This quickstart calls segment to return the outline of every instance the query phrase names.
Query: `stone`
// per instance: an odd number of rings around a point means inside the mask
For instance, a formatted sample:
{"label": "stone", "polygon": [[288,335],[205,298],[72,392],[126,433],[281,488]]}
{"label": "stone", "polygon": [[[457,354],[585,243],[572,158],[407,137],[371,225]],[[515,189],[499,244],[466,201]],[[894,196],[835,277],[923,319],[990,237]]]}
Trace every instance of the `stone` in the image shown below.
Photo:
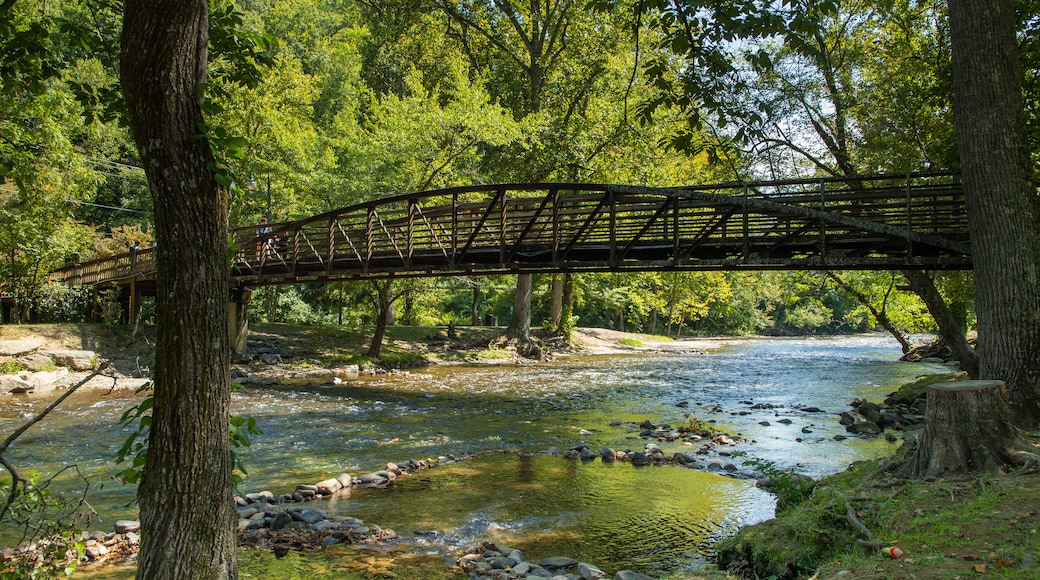
{"label": "stone", "polygon": [[303,522],[307,524],[314,524],[325,519],[325,513],[318,510],[308,509],[309,510],[299,511],[292,514],[292,519]]}
{"label": "stone", "polygon": [[353,480],[351,475],[348,473],[342,473],[335,478],[341,484],[341,488],[349,488],[352,484]]}
{"label": "stone", "polygon": [[542,567],[548,569],[563,569],[572,567],[577,565],[579,562],[572,558],[556,556],[558,557],[550,557],[542,560],[539,564]]}
{"label": "stone", "polygon": [[49,351],[41,351],[41,354],[49,356],[53,359],[56,365],[68,367],[78,371],[88,371],[94,368],[97,357],[96,353],[92,351],[82,350],[53,350]]}
{"label": "stone", "polygon": [[583,580],[597,580],[606,577],[606,573],[594,565],[585,563],[578,563],[578,570],[579,574]]}
{"label": "stone", "polygon": [[846,427],[846,431],[855,434],[878,434],[883,430],[876,424],[869,421],[862,421]]}
{"label": "stone", "polygon": [[530,572],[532,568],[531,564],[524,562],[520,562],[512,568],[513,573],[519,576],[525,576]]}
{"label": "stone", "polygon": [[649,576],[639,573],[628,570],[621,570],[614,576],[614,580],[653,580],[653,578]]}
{"label": "stone", "polygon": [[256,514],[261,512],[254,507],[249,507],[238,511],[239,518],[249,519]]}
{"label": "stone", "polygon": [[388,478],[383,476],[379,471],[374,473],[364,474],[358,478],[360,482],[365,485],[376,485],[388,482]]}
{"label": "stone", "polygon": [[265,519],[261,517],[262,518],[248,520],[245,526],[245,530],[254,530],[263,528],[267,527],[267,523]]}
{"label": "stone", "polygon": [[130,532],[138,532],[140,529],[140,522],[136,520],[117,520],[114,524],[114,533],[123,534]]}
{"label": "stone", "polygon": [[311,529],[317,532],[320,532],[331,527],[336,527],[333,523],[325,520],[321,520],[311,525]]}
{"label": "stone", "polygon": [[7,375],[0,377],[0,392],[7,392],[13,394],[23,394],[33,392],[35,389],[35,385],[15,375]]}
{"label": "stone", "polygon": [[12,340],[4,340],[0,341],[0,356],[18,356],[30,353],[38,349],[44,345],[44,339],[37,337],[28,337]]}
{"label": "stone", "polygon": [[341,483],[338,479],[333,478],[322,481],[316,484],[315,485],[317,493],[324,495],[330,495],[336,492],[344,486]]}
{"label": "stone", "polygon": [[511,558],[503,556],[499,556],[491,559],[488,562],[493,569],[497,569],[502,570],[512,567],[518,563]]}
{"label": "stone", "polygon": [[280,530],[284,528],[293,521],[292,517],[289,513],[285,512],[280,512],[274,516],[270,524],[270,528],[273,530]]}
{"label": "stone", "polygon": [[552,577],[552,574],[550,572],[539,566],[532,566],[530,570],[527,573],[527,577],[548,578]]}
{"label": "stone", "polygon": [[250,502],[267,501],[273,501],[275,496],[272,492],[268,491],[260,491],[262,492],[247,494],[245,499]]}
{"label": "stone", "polygon": [[243,531],[247,529],[247,527],[251,520],[239,518],[238,520],[237,527],[237,531]]}
{"label": "stone", "polygon": [[600,452],[600,457],[603,462],[612,462],[616,460],[617,454],[615,450],[611,448],[603,448]]}

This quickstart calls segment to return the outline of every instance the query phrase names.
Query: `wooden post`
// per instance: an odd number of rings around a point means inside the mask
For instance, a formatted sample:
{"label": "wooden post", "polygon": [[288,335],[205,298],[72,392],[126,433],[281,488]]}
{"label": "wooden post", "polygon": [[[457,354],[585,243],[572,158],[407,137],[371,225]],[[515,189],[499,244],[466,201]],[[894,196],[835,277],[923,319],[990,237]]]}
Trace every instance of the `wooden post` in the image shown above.
{"label": "wooden post", "polygon": [[999,473],[1009,466],[1019,464],[1012,452],[1018,445],[1020,439],[1018,429],[1012,425],[1005,384],[995,380],[969,380],[931,385],[927,393],[927,406],[924,429],[919,438],[913,455],[900,474],[903,478],[920,479],[962,475],[970,473]]}

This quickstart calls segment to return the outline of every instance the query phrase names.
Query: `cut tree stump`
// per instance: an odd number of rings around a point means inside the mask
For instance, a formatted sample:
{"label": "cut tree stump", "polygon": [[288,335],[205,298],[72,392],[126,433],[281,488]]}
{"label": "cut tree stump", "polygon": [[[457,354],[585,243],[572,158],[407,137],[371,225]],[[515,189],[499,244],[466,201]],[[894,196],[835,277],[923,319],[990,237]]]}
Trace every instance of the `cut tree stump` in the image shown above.
{"label": "cut tree stump", "polygon": [[935,384],[928,389],[925,427],[918,439],[916,448],[911,458],[901,471],[900,476],[912,479],[922,479],[966,475],[972,473],[1001,473],[1008,467],[1023,464],[1022,452],[1026,446],[1018,429],[1012,424],[1005,383],[994,380],[968,380]]}

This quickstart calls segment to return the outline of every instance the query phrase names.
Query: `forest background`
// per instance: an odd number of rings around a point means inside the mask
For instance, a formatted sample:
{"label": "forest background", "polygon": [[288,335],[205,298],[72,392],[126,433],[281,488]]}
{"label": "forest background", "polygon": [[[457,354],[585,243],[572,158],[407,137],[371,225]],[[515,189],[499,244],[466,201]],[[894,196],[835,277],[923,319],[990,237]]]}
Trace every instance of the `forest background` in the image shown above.
{"label": "forest background", "polygon": [[[944,2],[903,0],[797,1],[784,3],[784,28],[746,19],[744,32],[763,26],[759,40],[732,41],[714,24],[747,13],[737,7],[706,12],[695,37],[712,40],[715,50],[699,69],[674,56],[691,39],[666,18],[641,17],[609,1],[495,2],[303,0],[215,0],[211,3],[209,76],[203,128],[218,161],[215,171],[229,192],[231,226],[294,220],[370,199],[443,187],[496,182],[571,181],[668,186],[740,180],[907,172],[959,168],[953,124],[949,36]],[[106,0],[19,0],[0,15],[0,292],[17,296],[20,319],[75,320],[83,315],[89,294],[46,283],[48,273],[70,262],[125,252],[131,243],[152,244],[151,197],[129,132],[118,77],[122,3]],[[899,272],[689,272],[574,275],[567,323],[655,333],[839,332],[873,329],[881,312],[895,328],[914,333],[936,329],[924,303]],[[396,281],[391,319],[408,325],[475,324],[490,314],[509,321],[515,307],[513,277],[457,277]],[[253,314],[269,322],[365,325],[376,319],[379,291],[371,282],[261,288]],[[1030,139],[1037,141],[1037,104],[1031,89],[1040,67],[1035,1],[1019,2],[1021,63],[1025,74]],[[971,273],[946,272],[929,275],[965,330],[974,323]],[[532,318],[537,325],[549,318],[553,278],[534,277]]]}

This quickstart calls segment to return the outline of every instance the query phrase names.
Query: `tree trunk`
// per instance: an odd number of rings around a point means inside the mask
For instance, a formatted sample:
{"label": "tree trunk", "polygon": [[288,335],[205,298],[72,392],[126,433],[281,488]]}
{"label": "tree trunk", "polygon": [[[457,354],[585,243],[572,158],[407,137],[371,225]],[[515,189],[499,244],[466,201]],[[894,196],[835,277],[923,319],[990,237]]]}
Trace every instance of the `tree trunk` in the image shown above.
{"label": "tree trunk", "polygon": [[1023,108],[1022,77],[1018,67],[1015,12],[1011,0],[949,0],[949,15],[953,62],[955,120],[967,201],[976,285],[979,377],[1002,380],[1007,384],[1011,411],[1020,426],[1035,426],[1040,418],[1040,299],[1040,201],[1033,184]]}
{"label": "tree trunk", "polygon": [[480,326],[479,312],[480,286],[479,282],[475,282],[473,288],[473,292],[471,308],[471,326]]}
{"label": "tree trunk", "polygon": [[950,347],[960,363],[961,369],[967,372],[971,378],[978,378],[978,355],[968,342],[962,329],[964,325],[948,306],[935,286],[933,280],[925,272],[918,270],[904,270],[903,274],[913,291],[923,300],[936,323],[939,328],[940,336],[946,345]]}
{"label": "tree trunk", "polygon": [[559,274],[553,274],[552,278],[550,312],[550,321],[554,332],[558,332],[562,326],[564,275]]}
{"label": "tree trunk", "polygon": [[532,288],[532,274],[519,274],[517,278],[516,291],[512,316],[506,332],[506,337],[515,339],[519,342],[526,343],[530,341],[530,323]]}
{"label": "tree trunk", "polygon": [[898,341],[904,354],[910,351],[912,347],[905,332],[894,325],[887,316],[886,309],[884,305],[879,309],[874,307],[870,301],[865,295],[850,284],[829,270],[826,274],[828,278],[835,282],[847,293],[865,307],[882,327]]}
{"label": "tree trunk", "polygon": [[1011,422],[1005,385],[1000,381],[969,380],[960,382],[940,383],[931,386],[928,391],[925,427],[917,442],[913,456],[900,473],[902,477],[917,479],[944,477],[976,473],[1001,473],[1006,467],[1021,463],[1011,451],[1018,446],[1019,432]]}
{"label": "tree trunk", "polygon": [[235,517],[228,441],[230,396],[228,327],[229,269],[227,258],[228,211],[225,192],[219,189],[208,167],[214,161],[207,142],[197,136],[203,119],[199,103],[207,66],[208,8],[206,1],[126,0],[121,48],[121,77],[132,133],[146,173],[154,205],[157,246],[158,292],[156,302],[157,337],[152,417],[147,460],[138,493],[143,534],[136,577],[150,579],[225,579],[237,577]]}
{"label": "tree trunk", "polygon": [[392,312],[392,300],[391,298],[392,280],[386,280],[373,283],[376,289],[376,298],[375,302],[376,310],[376,324],[374,334],[367,353],[369,357],[376,358],[380,356],[382,343],[384,338],[387,325]]}

